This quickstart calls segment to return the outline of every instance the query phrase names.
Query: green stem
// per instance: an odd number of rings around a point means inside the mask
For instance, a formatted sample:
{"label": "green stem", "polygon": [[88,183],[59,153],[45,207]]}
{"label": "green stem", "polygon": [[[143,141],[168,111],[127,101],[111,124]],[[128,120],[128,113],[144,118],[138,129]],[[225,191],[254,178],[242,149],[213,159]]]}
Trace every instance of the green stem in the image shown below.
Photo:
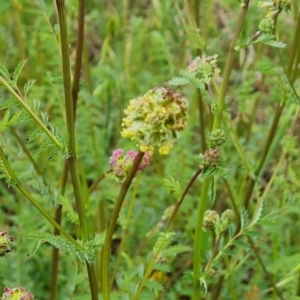
{"label": "green stem", "polygon": [[109,272],[109,263],[111,243],[113,235],[118,218],[120,210],[124,201],[125,197],[140,163],[144,155],[144,152],[139,151],[129,172],[125,180],[122,184],[121,189],[118,196],[111,216],[106,234],[105,241],[102,250],[102,282],[103,300],[110,300],[110,295]]}
{"label": "green stem", "polygon": [[[88,232],[87,223],[80,183],[78,168],[76,156],[75,133],[75,106],[73,100],[72,94],[69,52],[69,46],[65,4],[65,0],[56,0],[56,4],[60,28],[63,75],[64,83],[65,103],[67,127],[68,139],[68,150],[70,154],[68,161],[69,170],[75,198],[82,238],[85,242],[88,237]],[[98,300],[98,292],[97,283],[94,266],[86,263],[89,280],[92,300]],[[80,74],[79,73],[81,68],[82,46],[78,46],[80,52],[80,58],[76,58],[77,64],[75,74],[77,79],[73,84],[73,92],[78,94],[79,84],[78,82]],[[81,23],[80,36],[81,40],[77,43],[83,43],[83,26],[82,22],[84,22],[84,0],[79,3],[80,14],[79,19]],[[73,94],[76,96],[75,101],[77,99],[77,95]]]}
{"label": "green stem", "polygon": [[81,193],[78,169],[76,157],[75,133],[74,114],[74,107],[72,99],[70,65],[68,47],[69,47],[67,25],[66,21],[65,0],[56,0],[57,9],[58,13],[60,29],[61,39],[62,59],[63,75],[64,83],[65,103],[66,115],[68,138],[68,149],[70,156],[68,159],[69,168],[77,207],[82,235],[85,241],[88,235],[87,228],[86,218],[85,214],[84,205]]}
{"label": "green stem", "polygon": [[[199,281],[203,250],[203,231],[202,227],[203,223],[204,215],[207,205],[208,193],[211,182],[211,177],[204,180],[201,192],[200,200],[198,204],[197,215],[196,231],[194,241],[193,272],[194,279],[193,282],[193,300],[199,300],[200,290]],[[235,44],[241,32],[248,8],[250,0],[245,0],[243,6],[241,14],[239,18],[237,26],[232,40],[230,46],[224,71],[222,84],[216,110],[216,115],[214,116],[213,129],[217,129],[220,127],[222,119],[228,85],[231,72],[233,65],[235,50],[234,51]]]}
{"label": "green stem", "polygon": [[291,75],[293,72],[293,65],[297,66],[298,65],[294,64],[295,60],[298,50],[300,47],[300,9],[298,9],[297,23],[293,42],[293,46],[289,55],[290,57],[289,63],[287,69],[287,74]]}
{"label": "green stem", "polygon": [[121,259],[121,257],[125,244],[127,237],[129,224],[132,219],[133,212],[137,193],[138,191],[139,183],[140,185],[141,171],[137,176],[136,181],[134,185],[130,203],[127,216],[125,225],[123,226],[123,230],[121,238],[121,243],[118,250],[118,254],[115,263],[114,269],[111,278],[110,282],[110,286],[112,287],[116,276]]}
{"label": "green stem", "polygon": [[206,271],[204,272],[208,272],[209,271],[211,267],[215,257],[217,254],[219,246],[221,239],[220,235],[219,238],[218,236],[215,242],[211,256],[204,270]]}
{"label": "green stem", "polygon": [[207,178],[203,183],[200,200],[198,204],[196,229],[194,241],[193,264],[193,300],[199,300],[200,291],[199,288],[199,283],[201,264],[202,257],[203,251],[203,228],[202,230],[204,216],[207,206],[208,193],[212,178]]}
{"label": "green stem", "polygon": [[[196,96],[199,115],[199,120],[201,144],[201,151],[203,152],[205,151],[207,146],[206,143],[206,130],[205,132],[206,126],[205,117],[206,115],[205,110],[206,106],[202,96],[201,91],[197,89],[197,93]],[[194,0],[194,5],[192,8],[192,4],[189,8],[189,12],[191,15],[193,11],[193,16],[195,25],[200,32],[200,1],[198,0]],[[203,51],[203,49],[200,49],[200,44],[199,47],[196,51],[196,55],[199,56]]]}
{"label": "green stem", "polygon": [[135,295],[134,294],[133,300],[138,300],[144,286],[145,285],[147,280],[150,276],[153,269],[153,268],[155,261],[155,256],[153,255],[144,274],[143,278]]}
{"label": "green stem", "polygon": [[[168,233],[170,230],[172,225],[174,224],[175,218],[180,207],[182,203],[189,191],[195,181],[201,173],[203,169],[199,169],[193,176],[183,192],[181,197],[178,201],[173,211],[167,226],[165,233]],[[142,280],[140,284],[139,285],[138,290],[135,295],[133,299],[138,299],[140,294],[142,291],[147,280],[151,274],[152,270],[153,270],[153,266],[155,262],[155,256],[152,256]]]}
{"label": "green stem", "polygon": [[17,133],[15,128],[14,127],[10,127],[10,129],[12,133],[21,147],[24,152],[28,158],[32,165],[36,173],[40,176],[41,176],[43,181],[46,186],[47,184],[44,177],[42,176],[42,172],[39,166],[35,160],[34,159],[31,153],[22,139],[18,133]]}
{"label": "green stem", "polygon": [[[254,173],[255,177],[258,176],[262,169],[269,151],[278,126],[279,121],[281,117],[283,109],[284,109],[287,99],[284,99],[283,103],[278,105],[272,124],[269,135],[259,162],[256,168]],[[287,71],[287,76],[290,80],[293,75],[294,71],[292,67],[295,65],[295,59],[300,53],[299,43],[300,39],[300,10],[298,14],[297,22],[294,39]],[[246,190],[243,204],[247,208],[249,204],[250,200],[255,184],[255,179],[249,177]]]}
{"label": "green stem", "polygon": [[77,246],[83,249],[83,246],[81,245],[67,232],[57,223],[55,221],[42,207],[26,190],[20,182],[16,176],[5,156],[5,155],[1,146],[0,149],[0,159],[2,160],[3,164],[4,167],[9,177],[12,181],[17,189],[30,201],[33,206],[35,206],[38,211],[60,232],[71,242]]}
{"label": "green stem", "polygon": [[255,169],[253,177],[249,177],[247,186],[243,203],[243,205],[246,209],[249,205],[249,204],[253,190],[255,183],[256,178],[258,177],[263,166],[269,150],[273,141],[278,125],[283,109],[285,106],[286,101],[284,101],[283,104],[279,104],[276,111],[269,134],[262,153],[260,157],[261,157],[259,162]]}
{"label": "green stem", "polygon": [[169,221],[166,229],[166,233],[170,231],[170,229],[173,224],[175,220],[175,218],[180,207],[187,194],[195,181],[201,173],[202,171],[202,169],[199,169],[194,175],[191,179],[190,181],[183,192],[181,197],[178,202],[177,202],[175,207],[173,211]]}
{"label": "green stem", "polygon": [[76,49],[76,54],[74,72],[73,80],[72,85],[72,97],[73,101],[74,117],[74,121],[76,118],[76,112],[79,87],[80,78],[82,65],[83,50],[84,44],[84,34],[85,12],[85,1],[83,0],[79,0],[78,3],[78,21]]}
{"label": "green stem", "polygon": [[[73,80],[72,89],[72,96],[74,108],[74,120],[76,116],[76,110],[79,88],[80,72],[81,68],[83,43],[84,27],[84,1],[79,1],[78,10],[78,26],[77,37],[76,56],[75,63]],[[50,298],[51,300],[55,300],[57,296],[57,282],[58,272],[59,252],[58,248],[53,247],[52,252],[52,262]],[[64,195],[69,171],[68,165],[65,161],[64,166],[61,187],[61,195]],[[62,205],[58,205],[55,210],[55,221],[59,224],[61,223],[62,215]],[[54,232],[55,235],[59,235],[59,232],[55,227]],[[59,52],[61,56],[61,53],[59,48]],[[52,29],[51,25],[49,29]],[[48,19],[46,15],[44,16]]]}
{"label": "green stem", "polygon": [[247,238],[249,243],[250,244],[255,256],[259,263],[266,277],[270,283],[276,295],[279,299],[283,300],[281,294],[276,286],[276,285],[271,274],[268,271],[261,257],[260,256],[259,251],[253,240],[249,237]]}
{"label": "green stem", "polygon": [[98,185],[105,177],[105,175],[112,172],[112,170],[110,170],[106,172],[98,177],[92,184],[88,189],[87,193],[86,194],[86,198],[88,198],[90,194],[91,194],[93,190],[95,190]]}
{"label": "green stem", "polygon": [[[57,296],[57,285],[58,269],[59,253],[59,249],[53,247],[52,252],[52,260],[51,275],[50,296],[50,300],[55,300]],[[60,194],[63,195],[65,194],[65,189],[67,184],[68,172],[68,165],[66,161],[65,161],[64,165],[63,174],[61,182]],[[59,224],[61,224],[62,216],[62,205],[59,204],[55,210],[55,221]],[[55,228],[54,229],[54,233],[55,235],[59,235],[59,231]]]}
{"label": "green stem", "polygon": [[242,12],[238,21],[238,23],[232,40],[230,45],[226,63],[224,71],[222,84],[218,102],[217,107],[216,115],[215,116],[213,125],[213,129],[218,129],[221,123],[222,119],[223,112],[225,104],[225,100],[228,87],[228,85],[233,64],[235,49],[234,51],[235,44],[241,32],[243,23],[245,19],[249,4],[250,0],[245,0],[247,1],[244,1]]}
{"label": "green stem", "polygon": [[43,123],[31,109],[29,105],[23,100],[5,80],[5,79],[0,76],[0,82],[8,91],[21,105],[32,118],[41,128],[50,139],[56,147],[60,150],[64,147],[62,145],[51,132]]}
{"label": "green stem", "polygon": [[[50,300],[55,300],[57,297],[57,285],[58,271],[59,253],[59,249],[53,246],[52,250],[51,269],[51,273],[50,292]],[[55,221],[59,224],[61,224],[62,216],[62,205],[58,205],[58,206],[55,210]],[[54,231],[54,235],[59,235],[59,231],[55,228]]]}

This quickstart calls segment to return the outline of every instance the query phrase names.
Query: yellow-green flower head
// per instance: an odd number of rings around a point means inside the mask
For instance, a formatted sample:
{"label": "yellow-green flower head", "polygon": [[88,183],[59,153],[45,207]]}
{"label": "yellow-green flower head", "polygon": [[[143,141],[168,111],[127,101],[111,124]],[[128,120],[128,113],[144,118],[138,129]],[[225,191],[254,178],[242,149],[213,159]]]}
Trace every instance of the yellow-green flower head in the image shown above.
{"label": "yellow-green flower head", "polygon": [[263,18],[260,22],[260,23],[258,27],[260,31],[267,33],[272,33],[274,31],[275,25],[275,21],[271,18]]}
{"label": "yellow-green flower head", "polygon": [[291,11],[291,0],[267,0],[269,1],[259,2],[258,1],[258,6],[267,8],[271,11],[279,11],[279,12],[283,11],[288,12],[290,9]]}
{"label": "yellow-green flower head", "polygon": [[161,87],[155,87],[144,94],[144,96],[131,100],[128,106],[124,111],[126,116],[122,121],[122,125],[123,129],[121,133],[122,136],[138,142],[139,149],[144,152],[148,151],[152,152],[156,146],[162,155],[167,155],[178,137],[180,131],[184,129],[187,123],[188,116],[187,112],[188,106],[187,100],[181,95],[167,88]]}
{"label": "yellow-green flower head", "polygon": [[204,83],[209,84],[211,80],[214,76],[218,75],[220,71],[217,67],[217,58],[218,56],[219,55],[215,54],[211,56],[207,56],[205,55],[196,57],[189,65],[186,69],[191,73],[197,78],[204,81]]}

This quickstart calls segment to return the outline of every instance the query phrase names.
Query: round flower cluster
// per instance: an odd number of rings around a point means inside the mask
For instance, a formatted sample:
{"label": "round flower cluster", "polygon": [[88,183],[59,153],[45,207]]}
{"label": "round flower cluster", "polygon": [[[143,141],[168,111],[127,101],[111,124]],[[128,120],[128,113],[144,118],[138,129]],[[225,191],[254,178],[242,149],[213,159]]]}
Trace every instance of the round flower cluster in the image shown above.
{"label": "round flower cluster", "polygon": [[7,287],[5,287],[4,290],[4,292],[1,299],[4,300],[33,300],[34,298],[33,294],[30,292],[26,292],[24,288],[23,287],[19,287],[11,289]]}
{"label": "round flower cluster", "polygon": [[219,214],[214,210],[206,210],[204,216],[203,225],[203,229],[206,230],[211,229],[209,228],[214,228],[219,221]]}
{"label": "round flower cluster", "polygon": [[207,230],[212,229],[214,230],[217,236],[219,236],[227,230],[230,224],[233,220],[234,214],[232,210],[230,209],[226,209],[221,215],[221,216],[214,210],[206,210],[204,215],[203,226],[203,230]]}
{"label": "round flower cluster", "polygon": [[11,244],[14,240],[14,238],[7,235],[7,232],[3,230],[4,231],[0,231],[0,257],[2,257],[6,255],[6,253],[8,253],[12,251],[11,246]]}
{"label": "round flower cluster", "polygon": [[216,149],[209,149],[204,152],[204,157],[203,155],[204,161],[206,166],[213,167],[215,167],[219,165],[222,159],[221,155],[218,149],[214,148]]}
{"label": "round flower cluster", "polygon": [[122,121],[122,125],[123,129],[121,133],[122,136],[134,140],[138,141],[138,147],[143,152],[149,151],[152,152],[157,145],[160,154],[167,155],[173,146],[175,141],[178,137],[179,132],[183,130],[186,126],[188,117],[187,113],[188,105],[187,100],[181,95],[167,88],[161,87],[156,87],[145,93],[144,96],[131,100],[128,106],[125,110],[126,117]]}
{"label": "round flower cluster", "polygon": [[200,56],[196,57],[189,65],[186,70],[191,73],[197,78],[204,81],[204,83],[209,84],[211,80],[214,76],[218,75],[220,71],[220,69],[218,69],[216,64],[218,55],[214,54],[215,55],[209,56],[203,55],[202,57]]}
{"label": "round flower cluster", "polygon": [[[127,176],[129,171],[133,164],[135,158],[137,154],[138,153],[130,149],[125,155],[123,150],[122,149],[118,149],[113,152],[113,153],[109,160],[113,172],[107,176],[116,179],[120,181],[124,180]],[[138,170],[142,170],[150,166],[150,163],[151,157],[149,153],[150,152],[146,152],[141,162],[138,167]]]}
{"label": "round flower cluster", "polygon": [[208,139],[209,141],[211,149],[212,148],[216,148],[214,147],[219,146],[226,142],[226,136],[223,130],[221,129],[216,129],[212,131]]}
{"label": "round flower cluster", "polygon": [[273,32],[275,28],[275,21],[271,18],[265,17],[267,18],[263,18],[260,22],[260,23],[258,27],[260,31],[267,33],[273,33]]}

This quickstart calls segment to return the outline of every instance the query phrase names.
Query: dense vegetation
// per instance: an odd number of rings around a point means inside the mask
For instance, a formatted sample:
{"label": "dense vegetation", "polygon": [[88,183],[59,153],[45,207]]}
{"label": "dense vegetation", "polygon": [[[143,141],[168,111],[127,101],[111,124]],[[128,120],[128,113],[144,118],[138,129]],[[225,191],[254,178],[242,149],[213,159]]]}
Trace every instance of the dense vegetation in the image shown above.
{"label": "dense vegetation", "polygon": [[298,0],[211,0],[75,1],[12,0],[0,2],[0,237],[0,295],[5,299],[49,299],[65,300],[107,299],[213,299],[300,299],[300,241],[299,237],[300,215],[299,103],[300,99],[300,4]]}

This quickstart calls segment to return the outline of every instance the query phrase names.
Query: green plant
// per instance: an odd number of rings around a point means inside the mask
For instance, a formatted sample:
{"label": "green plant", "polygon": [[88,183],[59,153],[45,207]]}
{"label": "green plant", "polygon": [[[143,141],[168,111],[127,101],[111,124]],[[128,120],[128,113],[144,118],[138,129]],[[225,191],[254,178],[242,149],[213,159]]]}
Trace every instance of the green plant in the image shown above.
{"label": "green plant", "polygon": [[299,142],[298,133],[299,113],[300,11],[299,2],[286,0],[252,1],[136,1],[72,1],[56,0],[52,3],[41,0],[35,2],[10,0],[0,4],[0,52],[1,56],[0,75],[1,94],[0,103],[0,231],[0,270],[0,281],[4,291],[4,297],[49,299],[234,299],[299,299],[299,242],[297,231],[299,224]]}

